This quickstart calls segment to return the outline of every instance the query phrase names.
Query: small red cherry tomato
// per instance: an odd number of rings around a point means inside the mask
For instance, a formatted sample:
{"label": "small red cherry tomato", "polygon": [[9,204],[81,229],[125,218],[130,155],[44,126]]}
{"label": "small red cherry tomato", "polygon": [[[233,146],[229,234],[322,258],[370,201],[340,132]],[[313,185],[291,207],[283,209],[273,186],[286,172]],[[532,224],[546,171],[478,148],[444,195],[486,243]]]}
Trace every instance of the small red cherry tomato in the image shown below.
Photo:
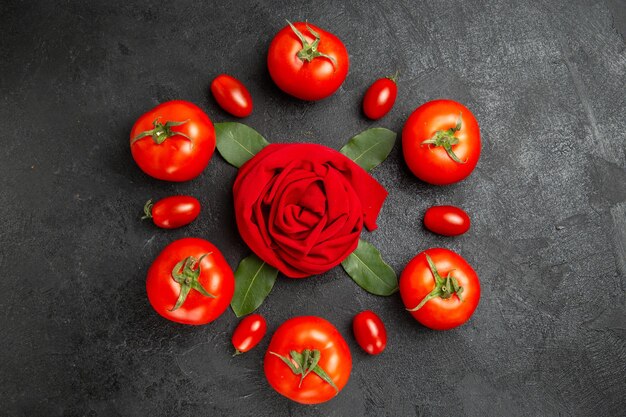
{"label": "small red cherry tomato", "polygon": [[353,331],[358,344],[368,353],[372,355],[376,355],[381,353],[385,349],[387,340],[387,333],[383,322],[373,311],[363,311],[355,316],[353,320]]}
{"label": "small red cherry tomato", "polygon": [[252,97],[247,89],[238,79],[226,74],[220,74],[211,83],[210,89],[215,99],[222,109],[236,117],[244,118],[248,116],[252,113],[253,107]]}
{"label": "small red cherry tomato", "polygon": [[375,81],[368,89],[365,94],[363,101],[363,111],[367,117],[373,120],[379,119],[386,115],[392,108],[395,102],[397,95],[397,86],[395,76],[390,76],[392,77],[381,78]]}
{"label": "small red cherry tomato", "polygon": [[172,196],[164,198],[153,204],[151,199],[145,204],[144,209],[145,214],[142,219],[151,218],[156,226],[166,229],[172,229],[187,225],[197,218],[200,212],[200,202],[194,197],[180,195],[182,196]]}
{"label": "small red cherry tomato", "polygon": [[425,227],[432,232],[435,233],[446,236],[457,236],[466,233],[470,228],[471,223],[468,214],[463,210],[457,207],[448,205],[430,207],[425,213],[423,222]]}
{"label": "small red cherry tomato", "polygon": [[266,333],[267,327],[266,320],[259,314],[253,314],[246,317],[239,323],[234,332],[232,338],[232,343],[236,350],[235,354],[239,354],[244,353],[250,350],[258,344],[262,340]]}

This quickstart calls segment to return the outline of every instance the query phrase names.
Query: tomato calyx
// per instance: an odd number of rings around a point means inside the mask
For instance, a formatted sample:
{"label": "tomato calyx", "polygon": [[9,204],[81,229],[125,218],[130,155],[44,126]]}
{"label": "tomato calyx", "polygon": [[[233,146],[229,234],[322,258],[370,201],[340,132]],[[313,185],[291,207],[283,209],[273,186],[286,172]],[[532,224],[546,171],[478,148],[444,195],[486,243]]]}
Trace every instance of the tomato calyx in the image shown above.
{"label": "tomato calyx", "polygon": [[301,387],[303,379],[312,372],[334,388],[337,394],[338,393],[338,389],[331,378],[328,375],[318,364],[321,357],[321,352],[316,349],[305,349],[301,353],[294,350],[290,351],[290,358],[271,351],[269,353],[281,359],[291,370],[296,375],[300,375],[300,382],[298,387]]}
{"label": "tomato calyx", "polygon": [[141,217],[142,220],[149,219],[153,217],[152,214],[152,208],[154,205],[154,204],[150,198],[145,204],[143,208],[144,212],[144,216]]}
{"label": "tomato calyx", "polygon": [[386,78],[392,81],[397,84],[397,80],[399,73],[399,72],[397,69],[396,72],[392,75],[385,77]]}
{"label": "tomato calyx", "polygon": [[460,113],[456,123],[455,127],[445,130],[437,130],[433,136],[433,137],[422,142],[422,145],[427,144],[435,146],[435,147],[442,146],[445,150],[450,158],[456,162],[463,164],[468,161],[461,161],[457,156],[452,149],[452,146],[458,144],[459,140],[454,134],[462,128],[462,113]]}
{"label": "tomato calyx", "polygon": [[172,127],[186,124],[189,120],[178,122],[172,121],[168,121],[164,124],[160,122],[159,117],[157,117],[153,122],[153,129],[145,131],[141,133],[134,137],[131,141],[131,145],[137,141],[147,136],[151,136],[153,140],[156,144],[161,144],[167,139],[173,136],[179,135],[191,141],[193,140],[189,136],[184,133],[177,131],[172,131]]}
{"label": "tomato calyx", "polygon": [[459,299],[462,300],[461,295],[463,291],[463,287],[459,286],[458,280],[454,277],[451,276],[451,271],[447,274],[446,278],[441,277],[434,263],[428,254],[425,254],[430,269],[435,281],[435,286],[431,292],[423,298],[419,304],[415,307],[407,310],[413,312],[418,310],[430,300],[437,297],[444,299],[450,299],[455,293]]}
{"label": "tomato calyx", "polygon": [[201,269],[200,264],[204,257],[212,253],[210,252],[203,255],[198,259],[192,256],[187,257],[176,264],[171,273],[172,278],[181,285],[180,293],[175,305],[170,311],[175,311],[184,303],[189,293],[192,289],[198,291],[203,295],[211,298],[215,298],[215,296],[211,294],[199,283],[198,279],[201,273]]}
{"label": "tomato calyx", "polygon": [[315,31],[306,23],[306,26],[309,32],[315,37],[315,41],[313,43],[309,43],[304,36],[291,22],[287,20],[287,22],[293,31],[300,40],[302,44],[302,48],[297,54],[298,58],[299,58],[303,61],[310,62],[316,58],[321,57],[329,59],[332,63],[335,69],[337,63],[334,57],[328,55],[317,50],[320,40],[320,35]]}

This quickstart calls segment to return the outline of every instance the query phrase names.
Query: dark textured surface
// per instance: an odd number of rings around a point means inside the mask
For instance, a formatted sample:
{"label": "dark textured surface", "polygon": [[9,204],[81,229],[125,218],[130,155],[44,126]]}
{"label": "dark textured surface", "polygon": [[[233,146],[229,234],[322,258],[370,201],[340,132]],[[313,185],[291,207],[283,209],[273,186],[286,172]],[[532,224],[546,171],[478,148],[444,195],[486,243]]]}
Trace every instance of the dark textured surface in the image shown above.
{"label": "dark textured surface", "polygon": [[[619,416],[626,410],[626,181],[625,160],[626,100],[625,1],[561,1],[354,1],[339,3],[212,2],[39,2],[3,1],[0,6],[3,28],[0,37],[0,185],[1,305],[0,414],[11,416],[443,416]],[[144,281],[148,264],[167,243],[182,236],[204,236],[220,247],[233,268],[248,251],[237,234],[232,211],[231,187],[236,171],[216,155],[202,176],[186,184],[170,184],[150,179],[132,163],[127,138],[133,121],[151,106],[169,99],[187,99],[203,107],[215,122],[229,119],[207,94],[209,81],[221,71],[238,76],[252,91],[256,107],[247,122],[273,142],[310,141],[338,148],[354,134],[377,124],[399,132],[411,111],[426,100],[447,96],[467,104],[482,125],[483,154],[475,173],[463,183],[444,188],[427,186],[410,175],[402,160],[400,146],[373,174],[390,192],[376,232],[369,236],[397,272],[420,250],[445,245],[465,256],[482,278],[483,297],[475,315],[466,326],[446,333],[422,329],[403,309],[399,296],[381,298],[369,295],[354,284],[340,268],[304,281],[280,279],[260,312],[268,318],[270,331],[293,315],[318,314],[340,327],[353,351],[354,367],[350,383],[334,401],[311,408],[288,402],[269,388],[260,369],[268,337],[250,354],[231,359],[230,335],[237,321],[230,310],[210,326],[188,327],[167,322],[153,312],[145,296]],[[265,68],[265,53],[271,38],[288,19],[307,19],[343,38],[351,55],[351,72],[339,92],[323,102],[305,103],[286,97],[272,83]],[[164,232],[138,220],[145,199],[189,192],[204,203],[200,220],[185,229]],[[419,224],[425,208],[436,203],[459,204],[471,214],[474,228],[462,238],[446,239],[425,232]],[[360,113],[360,101],[368,83],[397,69],[400,73],[398,102],[390,115],[378,123],[367,122]],[[365,308],[377,311],[389,328],[389,347],[381,357],[368,357],[358,349],[349,329],[352,315]]]}

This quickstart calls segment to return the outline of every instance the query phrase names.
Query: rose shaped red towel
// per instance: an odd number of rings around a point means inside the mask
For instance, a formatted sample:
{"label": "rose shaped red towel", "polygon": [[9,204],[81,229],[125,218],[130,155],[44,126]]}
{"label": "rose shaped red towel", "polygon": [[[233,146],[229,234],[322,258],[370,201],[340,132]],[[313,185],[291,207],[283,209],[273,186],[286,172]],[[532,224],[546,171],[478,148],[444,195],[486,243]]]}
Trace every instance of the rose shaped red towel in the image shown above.
{"label": "rose shaped red towel", "polygon": [[300,278],[324,272],[339,264],[356,248],[363,224],[370,230],[375,230],[377,217],[388,192],[362,168],[344,155],[325,146],[313,144],[270,144],[241,167],[234,185],[235,214],[239,232],[244,240],[256,255],[289,277]]}

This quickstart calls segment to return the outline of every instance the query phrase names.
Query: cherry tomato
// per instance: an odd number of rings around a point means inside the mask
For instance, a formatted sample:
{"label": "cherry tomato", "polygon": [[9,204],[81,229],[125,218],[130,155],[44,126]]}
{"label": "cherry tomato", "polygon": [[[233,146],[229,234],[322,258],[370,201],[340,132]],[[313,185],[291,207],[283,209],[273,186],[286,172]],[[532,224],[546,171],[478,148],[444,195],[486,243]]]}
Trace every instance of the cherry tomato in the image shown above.
{"label": "cherry tomato", "polygon": [[207,115],[199,107],[189,102],[177,100],[163,103],[144,114],[136,121],[131,131],[130,138],[131,153],[138,166],[147,174],[158,179],[177,182],[190,180],[196,177],[204,170],[212,156],[215,148],[215,134],[213,124]]}
{"label": "cherry tomato", "polygon": [[470,219],[467,213],[458,207],[447,205],[430,207],[425,213],[423,222],[426,228],[432,232],[435,233],[446,236],[455,236],[465,234],[470,228]]}
{"label": "cherry tomato", "polygon": [[269,384],[280,394],[294,401],[305,404],[315,404],[327,401],[335,397],[348,381],[352,366],[352,360],[348,345],[339,332],[332,324],[324,319],[313,316],[303,316],[290,319],[283,323],[276,331],[271,340],[264,359],[264,371]]}
{"label": "cherry tomato", "polygon": [[387,333],[384,324],[377,314],[371,311],[363,311],[356,315],[353,320],[353,331],[358,344],[368,353],[372,355],[380,354],[385,349],[387,340]]}
{"label": "cherry tomato", "polygon": [[253,107],[252,97],[247,89],[238,79],[226,74],[220,74],[211,83],[210,89],[215,99],[222,109],[236,117],[244,118],[248,116],[252,113]]}
{"label": "cherry tomato", "polygon": [[392,77],[380,78],[371,85],[366,92],[363,101],[363,111],[367,117],[373,120],[379,119],[386,115],[392,108],[395,102],[397,95],[397,86],[395,76]]}
{"label": "cherry tomato", "polygon": [[330,96],[339,88],[346,78],[349,67],[349,59],[347,51],[343,43],[336,36],[309,23],[299,22],[292,24],[288,21],[288,26],[279,31],[272,41],[269,47],[267,63],[270,75],[278,87],[285,92],[295,97],[305,100],[319,100]]}
{"label": "cherry tomato", "polygon": [[152,306],[161,316],[178,323],[199,325],[209,323],[221,315],[229,305],[234,292],[234,276],[230,267],[218,249],[208,241],[197,238],[184,238],[175,241],[164,248],[151,265],[148,272],[146,284],[148,298]]}
{"label": "cherry tomato", "polygon": [[150,200],[144,205],[144,215],[142,219],[151,218],[156,226],[167,229],[172,229],[187,225],[197,218],[200,212],[200,203],[194,196],[172,196],[162,199],[155,203]]}
{"label": "cherry tomato", "polygon": [[266,320],[259,314],[253,314],[246,317],[239,323],[234,332],[232,338],[232,343],[236,350],[235,354],[239,354],[247,352],[253,348],[262,340],[266,333],[267,327]]}
{"label": "cherry tomato", "polygon": [[409,168],[417,177],[426,182],[436,185],[446,185],[460,181],[468,176],[474,169],[479,159],[481,148],[479,125],[472,113],[461,104],[451,100],[435,100],[424,104],[416,109],[407,120],[402,133],[402,142],[404,158]]}
{"label": "cherry tomato", "polygon": [[416,320],[425,326],[435,330],[447,330],[462,325],[472,316],[479,302],[480,296],[480,283],[477,275],[470,265],[459,255],[447,249],[434,248],[420,253],[410,261],[401,274],[399,286],[401,297],[405,306]]}

